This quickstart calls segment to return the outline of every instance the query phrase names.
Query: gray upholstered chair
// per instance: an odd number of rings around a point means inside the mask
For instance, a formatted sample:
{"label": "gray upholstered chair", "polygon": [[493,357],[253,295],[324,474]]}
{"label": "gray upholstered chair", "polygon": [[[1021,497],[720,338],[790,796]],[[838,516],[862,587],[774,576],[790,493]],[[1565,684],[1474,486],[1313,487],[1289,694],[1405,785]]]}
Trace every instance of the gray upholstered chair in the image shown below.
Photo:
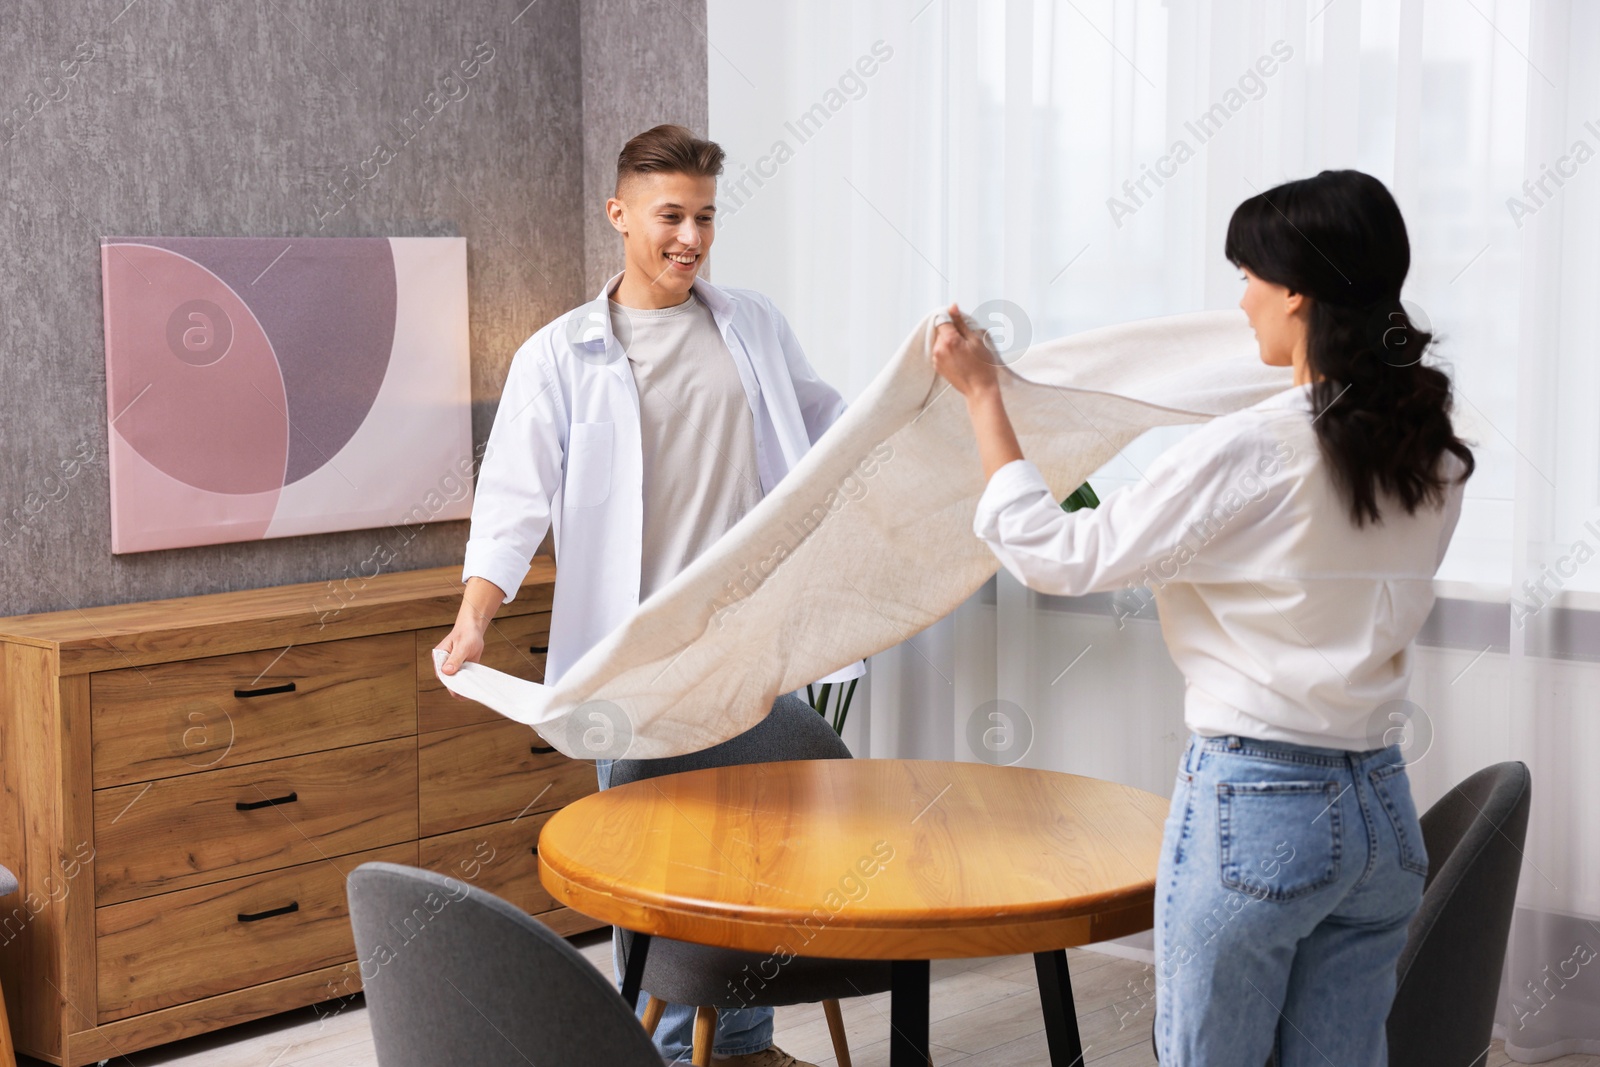
{"label": "gray upholstered chair", "polygon": [[379,1067],[438,1067],[442,1064],[470,1064],[474,1067],[594,1067],[660,1067],[661,1058],[612,985],[565,940],[515,906],[491,894],[440,874],[395,864],[372,862],[358,866],[346,881],[351,917]]}
{"label": "gray upholstered chair", "polygon": [[[694,1063],[709,1062],[709,1049],[700,1046],[714,1034],[717,1010],[823,1002],[839,1067],[851,1066],[838,1000],[882,992],[890,989],[890,966],[888,962],[840,960],[794,957],[777,970],[777,976],[753,993],[744,979],[751,974],[764,975],[771,969],[772,956],[717,948],[658,938],[650,940],[641,987],[649,995],[644,1018],[645,1030],[653,1035],[667,1003],[696,1005]],[[763,762],[851,758],[848,748],[821,715],[793,693],[778,698],[767,718],[744,733],[711,748],[682,756],[655,760],[620,760],[611,766],[610,786],[691,770]],[[621,931],[623,958],[631,948],[631,934]]]}
{"label": "gray upholstered chair", "polygon": [[1522,762],[1506,762],[1487,767],[1466,778],[1419,817],[1430,863],[1422,903],[1408,930],[1408,939],[1397,964],[1397,990],[1387,1022],[1389,1062],[1396,1067],[1467,1067],[1480,1063],[1489,1044],[1522,859],[1531,799],[1531,774]]}
{"label": "gray upholstered chair", "polygon": [[1420,817],[1430,867],[1422,904],[1409,929],[1408,940],[1397,965],[1398,986],[1387,1024],[1390,1063],[1410,1067],[1467,1067],[1480,1062],[1490,1039],[1522,860],[1531,800],[1531,774],[1522,762],[1505,762],[1484,768],[1457,785]]}

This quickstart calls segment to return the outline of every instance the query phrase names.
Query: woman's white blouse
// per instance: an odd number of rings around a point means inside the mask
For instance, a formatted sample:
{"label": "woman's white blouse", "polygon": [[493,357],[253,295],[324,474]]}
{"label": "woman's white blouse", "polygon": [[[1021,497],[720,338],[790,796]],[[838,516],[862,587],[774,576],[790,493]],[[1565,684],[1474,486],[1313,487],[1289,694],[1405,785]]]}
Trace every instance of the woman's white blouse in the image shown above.
{"label": "woman's white blouse", "polygon": [[1189,729],[1206,736],[1235,735],[1356,751],[1380,747],[1393,724],[1388,703],[1406,698],[1413,640],[1435,603],[1432,581],[1460,515],[1462,462],[1447,452],[1440,467],[1449,481],[1442,508],[1422,506],[1411,516],[1397,503],[1382,504],[1383,522],[1357,528],[1330,477],[1312,427],[1308,386],[1300,386],[1206,424],[1152,464],[1138,483],[1109,495],[1098,509],[1065,513],[1035,466],[1025,459],[1009,463],[992,476],[978,504],[973,528],[1015,578],[1039,592],[1063,595],[1145,587],[1154,593],[1165,641],[1186,682],[1185,717]]}

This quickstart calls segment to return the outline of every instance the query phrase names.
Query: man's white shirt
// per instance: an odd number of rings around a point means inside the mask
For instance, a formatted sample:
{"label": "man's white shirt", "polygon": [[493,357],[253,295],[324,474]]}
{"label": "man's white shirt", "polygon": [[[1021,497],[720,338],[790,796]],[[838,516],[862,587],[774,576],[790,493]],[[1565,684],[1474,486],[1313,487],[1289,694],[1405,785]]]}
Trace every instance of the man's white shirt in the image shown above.
{"label": "man's white shirt", "polygon": [[[607,298],[621,275],[609,280],[594,299],[555,319],[524,342],[513,358],[479,474],[462,576],[488,579],[513,600],[548,529],[553,530],[558,568],[545,680],[553,682],[638,606],[643,542],[643,466],[639,396],[627,356],[612,329]],[[750,290],[720,288],[697,278],[692,292],[710,311],[737,370],[753,417],[757,471],[762,493],[770,492],[846,408],[841,396],[813,372],[789,324],[766,296]],[[832,682],[861,675],[865,670],[859,663],[828,677]]]}

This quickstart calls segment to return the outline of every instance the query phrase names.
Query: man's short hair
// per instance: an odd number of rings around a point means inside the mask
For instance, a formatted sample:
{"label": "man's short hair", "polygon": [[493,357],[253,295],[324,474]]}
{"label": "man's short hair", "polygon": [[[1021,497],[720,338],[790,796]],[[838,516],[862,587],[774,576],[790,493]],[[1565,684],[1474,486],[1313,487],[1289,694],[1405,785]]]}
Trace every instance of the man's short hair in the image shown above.
{"label": "man's short hair", "polygon": [[681,125],[662,124],[635,136],[626,143],[618,157],[616,190],[619,195],[626,181],[636,176],[653,173],[674,173],[697,177],[716,177],[722,174],[725,152],[716,142],[696,137],[691,130]]}

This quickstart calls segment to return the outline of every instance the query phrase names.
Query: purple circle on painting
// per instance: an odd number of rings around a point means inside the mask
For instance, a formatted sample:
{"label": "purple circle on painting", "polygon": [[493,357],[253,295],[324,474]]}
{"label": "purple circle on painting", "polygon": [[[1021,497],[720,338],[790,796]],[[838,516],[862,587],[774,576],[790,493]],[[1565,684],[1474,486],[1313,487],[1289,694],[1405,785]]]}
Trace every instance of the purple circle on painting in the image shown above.
{"label": "purple circle on painting", "polygon": [[145,243],[183,255],[211,271],[240,297],[267,336],[281,372],[286,417],[292,429],[281,485],[291,485],[325,465],[349,442],[370,412],[385,378],[393,346],[397,305],[397,281],[391,247],[387,238],[204,238],[164,237],[140,239]]}
{"label": "purple circle on painting", "polygon": [[221,360],[230,350],[233,338],[233,323],[225,310],[213,301],[202,299],[191,299],[177,306],[168,317],[166,325],[166,337],[169,349],[183,362],[198,367],[208,366]]}

